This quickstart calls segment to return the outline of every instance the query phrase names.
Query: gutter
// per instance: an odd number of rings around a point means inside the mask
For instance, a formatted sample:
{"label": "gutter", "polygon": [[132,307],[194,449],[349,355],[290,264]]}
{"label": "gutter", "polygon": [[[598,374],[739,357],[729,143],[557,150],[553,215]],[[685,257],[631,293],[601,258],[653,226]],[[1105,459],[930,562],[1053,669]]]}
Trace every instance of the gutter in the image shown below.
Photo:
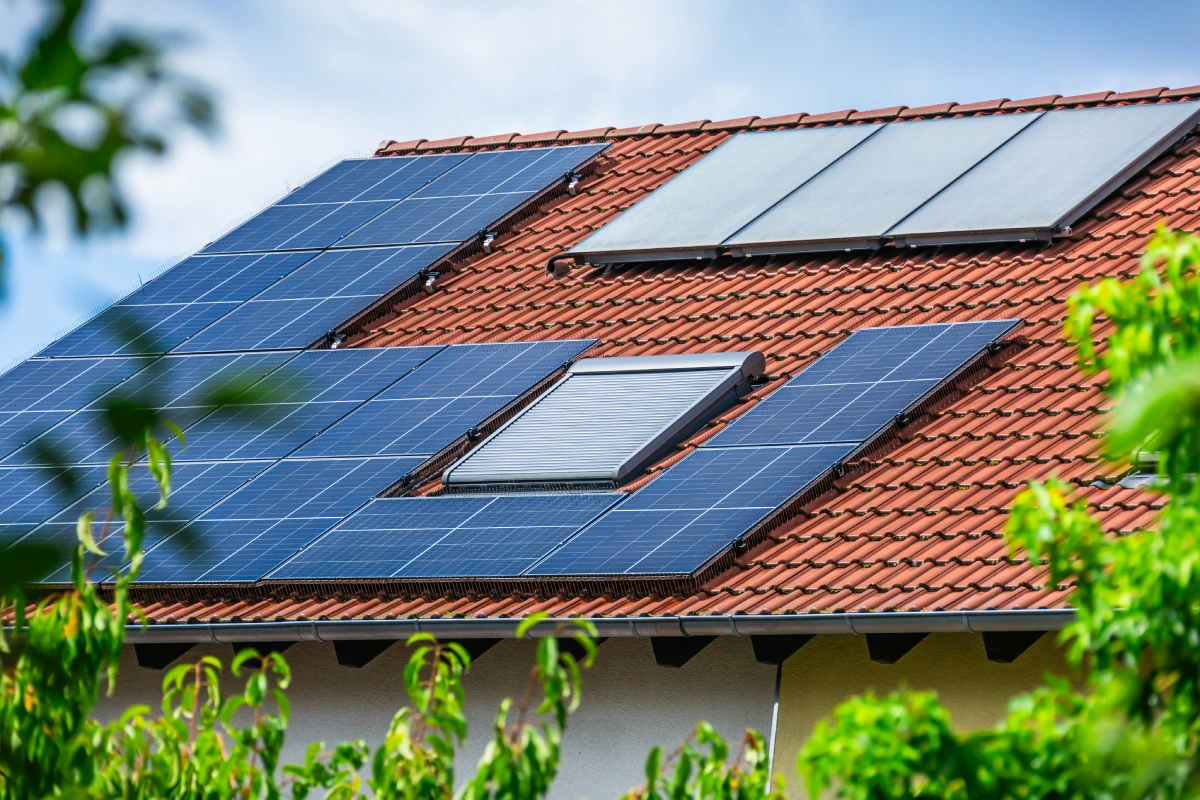
{"label": "gutter", "polygon": [[[586,618],[595,625],[599,637],[760,636],[781,635],[905,633],[975,633],[1017,631],[1055,631],[1063,628],[1076,617],[1073,608],[948,612],[865,612],[780,615],[741,615],[617,618],[608,617]],[[420,632],[451,639],[494,638],[515,638],[520,618],[449,619],[343,620],[320,620],[269,622],[168,623],[126,626],[126,642],[130,644],[171,643],[305,641],[327,642],[380,639],[401,640]],[[579,618],[550,618],[531,629],[526,636],[537,637],[554,636],[561,626]]]}

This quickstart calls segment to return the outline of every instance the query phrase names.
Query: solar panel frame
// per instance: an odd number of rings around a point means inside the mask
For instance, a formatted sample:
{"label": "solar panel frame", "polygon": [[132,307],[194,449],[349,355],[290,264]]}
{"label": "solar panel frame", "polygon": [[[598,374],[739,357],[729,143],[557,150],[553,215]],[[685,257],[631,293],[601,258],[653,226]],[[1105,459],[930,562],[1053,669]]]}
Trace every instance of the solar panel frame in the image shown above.
{"label": "solar panel frame", "polygon": [[1060,110],[1047,113],[887,232],[898,246],[914,246],[1049,238],[1074,223],[1080,216],[1164,152],[1200,120],[1200,101]]}
{"label": "solar panel frame", "polygon": [[671,179],[624,213],[570,249],[568,254],[598,262],[672,259],[684,257],[717,257],[723,242],[824,170],[883,129],[883,124],[806,129],[802,131],[749,132],[737,134]]}
{"label": "solar panel frame", "polygon": [[876,248],[882,245],[885,233],[944,188],[1031,124],[1042,112],[899,122],[887,125],[721,243],[732,248],[735,256],[852,248]]}

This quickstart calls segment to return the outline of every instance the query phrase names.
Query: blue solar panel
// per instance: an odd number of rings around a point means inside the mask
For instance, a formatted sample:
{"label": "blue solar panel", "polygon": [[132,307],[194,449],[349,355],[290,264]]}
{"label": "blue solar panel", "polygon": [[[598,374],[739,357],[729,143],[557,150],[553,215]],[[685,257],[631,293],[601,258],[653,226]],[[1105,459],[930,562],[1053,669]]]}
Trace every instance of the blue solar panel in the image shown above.
{"label": "blue solar panel", "polygon": [[534,193],[519,193],[450,197],[420,198],[414,197],[403,201],[342,240],[337,246],[353,246],[465,241],[530,198]]}
{"label": "blue solar panel", "polygon": [[414,197],[446,197],[495,193],[526,192],[540,190],[606,148],[607,144],[485,152],[477,153],[470,160],[447,173],[415,193]]}
{"label": "blue solar panel", "polygon": [[[161,509],[155,508],[160,498],[158,486],[145,468],[139,468],[130,473],[130,486],[146,517],[141,549],[148,550],[267,468],[270,462],[225,462],[176,464],[172,471],[168,505]],[[76,529],[79,516],[86,511],[96,512],[92,535],[99,540],[103,533],[102,521],[111,504],[111,489],[106,482],[63,510],[33,532],[25,541],[57,542],[69,547],[77,541]],[[118,566],[125,561],[122,523],[118,520],[109,531],[110,541],[97,543],[109,554],[94,561],[96,568],[105,569]],[[69,566],[64,566],[44,580],[52,583],[69,581]]]}
{"label": "blue solar panel", "polygon": [[253,252],[277,250],[318,249],[326,247],[391,206],[391,200],[338,204],[282,205],[271,206],[252,219],[202,250],[202,254]]}
{"label": "blue solar panel", "polygon": [[205,417],[186,430],[187,446],[178,457],[197,460],[255,458],[281,458],[437,353],[441,347],[419,347],[308,351],[300,354],[274,377],[269,402],[230,408]]}
{"label": "blue solar panel", "polygon": [[[422,459],[402,459],[322,460],[287,459],[279,462],[147,553],[139,582],[240,582],[257,580],[278,564],[419,465]],[[185,539],[193,542],[189,548],[182,545]]]}
{"label": "blue solar panel", "polygon": [[6,457],[41,434],[69,416],[70,412],[58,411],[46,412],[20,412],[0,415],[0,458]]}
{"label": "blue solar panel", "polygon": [[512,577],[519,576],[540,558],[621,499],[621,494],[535,494],[522,495],[379,499],[371,502],[268,576],[272,579],[305,580],[360,578],[431,578]]}
{"label": "blue solar panel", "polygon": [[22,363],[0,377],[0,412],[39,411],[75,411],[129,378],[151,362],[146,358],[99,358],[70,360],[30,360]]}
{"label": "blue solar panel", "polygon": [[331,203],[377,200],[397,200],[402,199],[454,166],[467,159],[470,153],[359,159],[344,160],[287,196],[280,204]]}
{"label": "blue solar panel", "polygon": [[712,447],[801,444],[844,442],[864,442],[1016,324],[1011,319],[991,322],[963,323],[860,329],[706,443]]}
{"label": "blue solar panel", "polygon": [[[116,395],[135,399],[146,406],[166,410],[165,416],[177,426],[186,427],[212,411],[208,403],[212,393],[221,387],[250,385],[268,375],[295,355],[287,353],[244,353],[212,356],[169,356],[158,360],[121,386]],[[16,465],[47,463],[51,451],[75,464],[106,464],[119,446],[118,438],[107,423],[100,400],[70,416],[35,440],[4,458],[4,464]],[[165,440],[172,437],[168,429],[156,432]]]}
{"label": "blue solar panel", "polygon": [[238,306],[236,302],[194,303],[151,305],[114,305],[38,353],[40,357],[71,357],[117,355],[146,355],[166,353]]}
{"label": "blue solar panel", "polygon": [[853,446],[831,446],[697,450],[599,520],[530,572],[536,575],[656,573],[690,573],[701,566],[792,497],[812,483],[853,450]]}
{"label": "blue solar panel", "polygon": [[243,301],[252,297],[312,258],[314,253],[265,253],[248,255],[195,256],[187,259],[147,283],[122,301],[126,305],[153,305],[177,303]]}
{"label": "blue solar panel", "polygon": [[352,246],[464,241],[490,225],[604,149],[607,145],[574,146],[477,153],[343,239],[336,246]]}
{"label": "blue solar panel", "polygon": [[450,346],[304,446],[297,454],[310,457],[364,455],[430,455],[440,451],[591,345],[593,340]]}
{"label": "blue solar panel", "polygon": [[417,400],[374,400],[363,405],[303,447],[297,454],[308,457],[391,455],[432,455],[439,452],[516,398],[511,395]]}
{"label": "blue solar panel", "polygon": [[363,297],[378,298],[400,286],[452,250],[450,245],[433,246],[326,251],[267,290],[257,300],[295,299],[318,299],[332,297]]}
{"label": "blue solar panel", "polygon": [[46,520],[106,480],[106,468],[101,467],[80,469],[72,472],[74,486],[67,485],[51,470],[34,467],[16,467],[12,468],[0,468],[0,525],[38,524]]}
{"label": "blue solar panel", "polygon": [[350,297],[319,300],[291,300],[251,301],[243,304],[216,324],[209,327],[176,349],[178,353],[228,352],[270,349],[301,349],[313,344],[323,336],[372,303],[375,298]]}

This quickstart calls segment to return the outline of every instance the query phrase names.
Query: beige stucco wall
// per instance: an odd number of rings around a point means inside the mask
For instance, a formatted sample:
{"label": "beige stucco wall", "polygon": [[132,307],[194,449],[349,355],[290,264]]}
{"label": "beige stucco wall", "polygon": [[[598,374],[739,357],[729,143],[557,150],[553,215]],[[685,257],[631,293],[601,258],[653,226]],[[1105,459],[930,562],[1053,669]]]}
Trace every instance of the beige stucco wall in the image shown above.
{"label": "beige stucco wall", "polygon": [[[747,727],[769,730],[776,669],[755,662],[749,639],[720,638],[678,670],[656,666],[649,640],[610,639],[601,646],[596,666],[585,674],[583,704],[572,720],[563,744],[563,765],[551,798],[607,800],[640,783],[645,756],[654,743],[674,748],[700,718],[715,724],[730,741],[737,741]],[[392,716],[404,699],[402,676],[406,647],[396,644],[361,670],[339,667],[331,644],[299,643],[285,652],[295,677],[289,693],[293,714],[284,761],[301,761],[306,743],[316,740],[331,742],[359,738],[375,743],[381,739]],[[459,760],[460,774],[476,763],[489,736],[496,707],[503,696],[521,697],[534,656],[533,643],[508,640],[498,644],[478,660],[466,683],[470,736]],[[161,673],[138,667],[131,647],[122,664],[116,695],[102,703],[101,714],[107,718],[136,701],[159,708]],[[229,646],[195,647],[184,659],[212,653],[227,664],[232,650]]]}
{"label": "beige stucco wall", "polygon": [[[754,662],[750,639],[731,637],[718,639],[679,670],[657,667],[648,640],[612,639],[601,645],[597,665],[585,675],[584,701],[565,738],[563,767],[552,798],[614,798],[641,781],[643,758],[654,743],[674,747],[700,718],[713,722],[732,743],[750,726],[769,732],[776,669]],[[932,634],[893,666],[870,661],[865,637],[839,634],[815,637],[785,663],[782,680],[775,768],[786,776],[789,797],[802,797],[795,756],[816,722],[847,697],[871,689],[882,693],[901,686],[936,690],[960,727],[970,729],[990,725],[1002,716],[1009,696],[1036,687],[1046,672],[1064,672],[1062,654],[1053,634],[1046,635],[1011,665],[988,662],[978,634]],[[284,760],[299,761],[309,741],[331,742],[359,738],[377,743],[404,697],[401,675],[405,660],[405,646],[397,644],[359,671],[338,666],[332,645],[301,642],[285,652],[295,674],[290,696],[294,712]],[[533,659],[533,643],[505,640],[479,658],[466,683],[470,737],[459,758],[460,774],[475,764],[486,742],[497,705],[504,696],[520,697]],[[101,715],[107,717],[135,702],[158,707],[162,673],[139,668],[130,647],[124,659],[116,695],[102,703]],[[193,649],[185,659],[211,653],[228,663],[230,646],[204,646]]]}
{"label": "beige stucco wall", "polygon": [[796,756],[818,720],[829,715],[837,704],[847,697],[870,690],[881,693],[902,687],[935,691],[951,713],[954,724],[964,731],[992,725],[1004,715],[1007,701],[1012,695],[1038,687],[1047,672],[1063,674],[1065,670],[1062,651],[1054,634],[1046,634],[1010,665],[988,662],[981,636],[968,634],[931,634],[894,665],[877,664],[870,660],[865,637],[846,635],[817,636],[791,657],[784,665],[780,694],[779,727],[776,744],[776,771],[785,775],[789,797],[804,797],[796,769]]}

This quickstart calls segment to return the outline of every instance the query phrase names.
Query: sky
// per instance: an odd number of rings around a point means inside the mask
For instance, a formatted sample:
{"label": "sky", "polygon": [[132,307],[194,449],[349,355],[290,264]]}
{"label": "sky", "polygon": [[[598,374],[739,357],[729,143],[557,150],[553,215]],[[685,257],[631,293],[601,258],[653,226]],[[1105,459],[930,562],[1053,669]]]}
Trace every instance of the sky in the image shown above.
{"label": "sky", "polygon": [[[99,32],[120,26],[181,35],[171,64],[207,85],[217,105],[220,127],[212,138],[185,131],[173,132],[167,156],[122,161],[117,175],[132,209],[131,223],[121,232],[76,241],[57,223],[36,235],[15,215],[0,216],[9,249],[4,299],[0,302],[0,365],[28,354],[151,275],[194,251],[340,158],[369,155],[381,141],[645,124],[927,104],[1200,84],[1200,51],[1173,22],[1193,17],[1193,3],[1063,2],[773,2],[769,0],[681,0],[385,2],[381,0],[172,0],[107,0],[93,3],[90,28]],[[0,0],[0,53],[19,51],[39,13],[35,0]]]}

